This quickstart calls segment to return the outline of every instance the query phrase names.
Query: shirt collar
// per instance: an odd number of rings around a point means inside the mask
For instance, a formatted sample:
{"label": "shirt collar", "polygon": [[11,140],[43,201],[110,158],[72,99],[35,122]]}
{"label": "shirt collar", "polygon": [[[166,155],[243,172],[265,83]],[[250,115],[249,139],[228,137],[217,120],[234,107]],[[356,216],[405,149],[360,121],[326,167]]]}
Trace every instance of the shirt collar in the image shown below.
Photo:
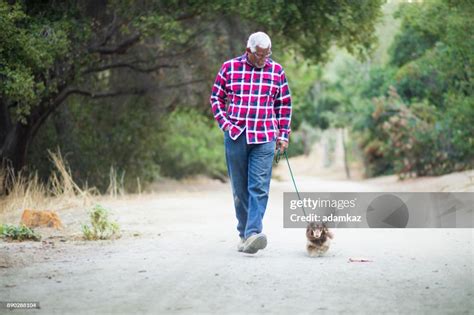
{"label": "shirt collar", "polygon": [[[248,60],[247,56],[247,52],[245,53],[241,56],[241,61],[242,63],[246,63],[251,66],[254,67],[256,67]],[[265,65],[268,66],[271,64],[271,60],[270,58],[266,58]]]}

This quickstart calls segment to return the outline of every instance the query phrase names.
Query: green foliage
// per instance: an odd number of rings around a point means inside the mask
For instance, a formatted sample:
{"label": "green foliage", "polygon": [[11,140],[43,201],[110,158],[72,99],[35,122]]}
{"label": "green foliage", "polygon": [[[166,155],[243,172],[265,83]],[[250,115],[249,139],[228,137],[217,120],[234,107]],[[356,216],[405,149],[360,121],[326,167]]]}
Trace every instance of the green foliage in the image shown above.
{"label": "green foliage", "polygon": [[394,89],[388,97],[383,97],[375,100],[376,107],[372,115],[376,125],[377,130],[385,144],[381,150],[385,159],[392,162],[394,167],[394,171],[402,177],[413,174],[418,176],[443,174],[446,170],[451,168],[448,154],[442,150],[443,141],[441,133],[435,129],[435,122],[438,118],[434,107],[427,103],[419,103],[411,104],[410,109],[405,105]]}
{"label": "green foliage", "polygon": [[373,48],[375,42],[374,29],[375,22],[381,15],[380,7],[384,1],[378,0],[367,0],[354,2],[348,1],[290,1],[280,0],[276,1],[266,0],[252,0],[248,1],[238,1],[222,2],[222,10],[239,15],[268,30],[275,42],[280,42],[279,46],[287,48],[291,47],[302,53],[306,57],[310,58],[315,61],[325,61],[328,57],[328,50],[334,45],[344,48],[361,56]]}
{"label": "green foliage", "polygon": [[441,133],[445,134],[443,136],[451,140],[448,144],[445,149],[449,154],[450,159],[455,162],[458,163],[457,168],[461,169],[466,168],[474,168],[474,95],[466,96],[461,94],[449,93],[446,97],[446,110],[443,114],[443,118],[439,123],[440,134]]}
{"label": "green foliage", "polygon": [[391,58],[390,64],[372,66],[354,61],[344,64],[337,72],[338,78],[324,89],[320,100],[331,99],[338,101],[339,105],[325,111],[320,115],[328,118],[330,125],[349,127],[355,135],[363,153],[367,176],[396,173],[401,177],[416,175],[437,175],[474,168],[474,106],[473,91],[474,43],[468,35],[473,26],[474,5],[467,1],[448,1],[434,0],[404,5],[398,14],[402,27],[390,50]]}
{"label": "green foliage", "polygon": [[45,17],[34,17],[27,15],[21,1],[11,5],[4,1],[0,1],[0,40],[2,44],[0,49],[0,90],[3,97],[11,103],[16,104],[14,114],[17,120],[27,123],[27,118],[33,107],[38,105],[42,98],[56,91],[58,80],[50,79],[46,82],[38,78],[48,76],[52,71],[56,60],[64,58],[72,48],[71,41],[71,32],[73,28],[73,22],[67,14],[54,16],[54,8],[49,12],[51,20]]}
{"label": "green foliage", "polygon": [[115,103],[111,104],[100,101],[93,102],[82,99],[75,99],[70,102],[70,106],[61,110],[47,122],[37,137],[37,141],[32,146],[30,156],[30,163],[39,170],[40,175],[46,179],[50,173],[50,162],[45,153],[47,149],[55,150],[58,143],[73,172],[74,180],[82,185],[87,184],[96,187],[102,192],[106,191],[110,183],[110,168],[114,168],[120,176],[124,175],[124,188],[128,191],[137,191],[137,177],[143,185],[159,177],[159,166],[155,161],[160,149],[160,141],[158,134],[157,116],[151,115],[152,107],[142,100],[133,97],[121,103]]}
{"label": "green foliage", "polygon": [[402,5],[400,9],[395,16],[402,19],[401,32],[396,35],[394,41],[389,49],[391,57],[390,63],[396,67],[400,67],[411,61],[421,57],[428,49],[432,48],[439,39],[439,32],[441,31],[432,19],[440,19],[435,12],[448,9],[441,3],[437,2],[430,10],[426,10],[431,5],[421,4],[412,5],[408,4]]}
{"label": "green foliage", "polygon": [[181,178],[198,174],[204,174],[212,177],[219,178],[225,177],[227,173],[223,145],[223,134],[216,126],[214,121],[195,110],[176,110],[169,115],[163,123],[164,132],[161,134],[160,151],[158,158],[158,162],[161,166],[162,174],[168,176],[176,178]]}
{"label": "green foliage", "polygon": [[[418,38],[412,42],[421,45],[425,42],[430,42],[422,49],[418,49],[419,53],[406,57],[403,62],[394,63],[400,65],[407,65],[408,69],[400,68],[401,73],[397,74],[399,83],[398,89],[401,95],[404,96],[404,90],[409,90],[404,100],[409,100],[412,96],[421,99],[427,97],[432,103],[439,105],[444,101],[441,95],[446,93],[450,90],[456,90],[465,94],[472,94],[472,89],[474,57],[474,42],[468,36],[469,32],[474,26],[472,15],[474,11],[474,4],[469,1],[445,1],[436,0],[414,5],[407,5],[399,14],[402,20],[402,30],[399,36],[408,37],[417,34]],[[400,44],[394,43],[393,50],[393,59],[397,58],[396,53],[407,47]],[[413,90],[408,89],[408,85],[414,85]]]}
{"label": "green foliage", "polygon": [[305,154],[306,156],[310,153],[312,146],[316,141],[320,139],[320,134],[318,130],[314,128],[308,123],[305,120],[297,131],[292,132],[290,139],[290,143],[287,152],[288,156],[291,157]]}
{"label": "green foliage", "polygon": [[399,68],[394,78],[395,81],[394,85],[402,98],[408,102],[411,100],[421,100],[426,99],[430,102],[439,106],[443,106],[444,102],[443,95],[447,91],[449,82],[445,76],[447,75],[441,71],[439,63],[439,54],[442,49],[441,45],[437,45],[434,49],[427,51],[423,56],[416,60],[410,62]]}
{"label": "green foliage", "polygon": [[290,157],[302,155],[305,153],[305,144],[303,138],[303,136],[300,131],[297,131],[291,134],[291,145],[288,146],[287,153],[288,157]]}
{"label": "green foliage", "polygon": [[[312,100],[312,90],[315,83],[313,82],[320,80],[322,74],[321,67],[310,63],[294,52],[289,52],[285,54],[280,62],[284,67],[287,78],[291,89],[293,112],[291,126],[292,130],[297,130],[304,121],[312,122],[317,119],[314,114]],[[292,138],[291,142],[294,142],[293,136]]]}
{"label": "green foliage", "polygon": [[389,59],[389,49],[392,45],[396,34],[400,28],[400,23],[399,19],[395,18],[394,14],[398,9],[400,5],[400,1],[387,1],[382,5],[383,18],[380,19],[376,25],[377,47],[374,52],[370,57],[372,65],[384,65],[388,63]]}
{"label": "green foliage", "polygon": [[330,127],[333,120],[334,119],[332,115],[337,112],[341,104],[335,95],[328,90],[326,95],[318,98],[313,104],[313,106],[306,108],[307,112],[305,116],[310,124],[324,130]]}
{"label": "green foliage", "polygon": [[41,236],[36,232],[32,229],[22,224],[19,226],[10,225],[6,224],[2,224],[1,226],[0,224],[0,237],[3,237],[12,240],[17,240],[21,241],[28,240],[39,241],[41,240]]}
{"label": "green foliage", "polygon": [[380,66],[375,66],[370,68],[368,76],[371,79],[367,80],[363,80],[360,82],[361,86],[360,94],[362,98],[369,99],[383,95],[385,95],[388,91],[390,86],[394,85],[395,81],[394,77],[397,69],[387,66],[384,67]]}
{"label": "green foliage", "polygon": [[[122,23],[120,31],[124,36],[139,31],[143,39],[156,37],[158,51],[171,52],[181,45],[190,45],[191,30],[182,16],[196,17],[200,21],[205,21],[222,12],[238,16],[245,21],[249,21],[256,27],[264,27],[281,47],[280,51],[287,51],[291,47],[306,57],[318,62],[326,60],[329,48],[334,44],[363,54],[372,47],[375,41],[373,34],[374,22],[379,17],[382,0],[366,0],[361,2],[305,1],[296,2],[282,1],[235,1],[226,2],[216,1],[194,1],[184,5],[179,1],[161,1],[133,6],[127,1],[112,1],[107,8],[131,23]],[[0,41],[2,45],[0,52],[0,90],[7,101],[15,104],[15,118],[26,123],[31,109],[58,92],[58,86],[65,83],[66,78],[61,76],[76,76],[64,71],[77,66],[79,72],[100,61],[99,56],[91,54],[88,45],[93,35],[103,25],[85,13],[80,5],[72,3],[43,3],[15,2],[11,5],[1,0],[0,5]]]}
{"label": "green foliage", "polygon": [[[0,148],[6,145],[6,136],[20,120],[26,127],[23,144],[0,152],[12,152],[10,158],[31,154],[28,159],[46,178],[49,173],[46,150],[60,146],[70,164],[76,181],[106,189],[111,164],[121,174],[125,173],[125,183],[130,189],[138,176],[144,181],[153,181],[160,168],[164,175],[179,177],[200,173],[220,178],[226,174],[222,148],[218,144],[221,136],[213,123],[201,117],[192,122],[184,113],[172,115],[161,124],[162,115],[178,104],[182,107],[200,106],[210,108],[201,86],[193,90],[180,85],[184,81],[202,81],[214,78],[215,72],[209,65],[217,65],[227,58],[228,46],[243,50],[246,41],[233,35],[263,29],[272,37],[275,56],[286,68],[294,97],[294,131],[304,122],[300,117],[312,114],[310,89],[313,81],[321,76],[317,68],[300,60],[305,57],[315,63],[326,61],[330,47],[337,45],[364,57],[376,41],[373,32],[383,0],[343,1],[254,1],[181,1],[173,0],[134,2],[127,0],[115,0],[106,2],[34,1],[0,1],[0,109],[9,115],[0,121]],[[286,65],[287,55],[301,58]],[[181,123],[189,129],[177,129],[172,122]],[[130,99],[127,93],[146,95]],[[156,71],[140,70],[156,66]],[[114,99],[103,95],[118,95]],[[91,101],[86,97],[101,98]],[[75,93],[84,96],[72,98]]]}
{"label": "green foliage", "polygon": [[90,217],[91,227],[87,225],[83,224],[82,226],[82,230],[85,240],[102,240],[109,239],[114,237],[118,237],[120,233],[120,229],[118,223],[110,221],[108,217],[110,212],[105,208],[100,205],[96,205],[90,212]]}

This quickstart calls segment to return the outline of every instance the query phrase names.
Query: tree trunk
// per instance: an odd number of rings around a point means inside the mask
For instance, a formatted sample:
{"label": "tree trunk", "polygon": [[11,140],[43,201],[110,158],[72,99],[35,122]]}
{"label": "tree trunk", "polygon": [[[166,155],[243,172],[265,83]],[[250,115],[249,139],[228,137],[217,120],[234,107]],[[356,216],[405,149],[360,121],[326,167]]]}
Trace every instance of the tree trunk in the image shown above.
{"label": "tree trunk", "polygon": [[0,149],[0,160],[5,161],[17,172],[21,170],[25,166],[28,148],[31,138],[30,126],[22,124],[18,122],[8,131]]}
{"label": "tree trunk", "polygon": [[[11,167],[14,174],[18,174],[26,165],[28,149],[37,131],[41,126],[52,111],[54,107],[42,105],[35,107],[28,119],[27,125],[20,122],[13,122],[10,113],[6,104],[2,103],[0,98],[0,167]],[[11,181],[7,178],[3,178],[4,183],[0,183],[0,189],[3,189],[0,194],[9,192]],[[44,104],[49,104],[49,99],[47,103],[45,100]]]}
{"label": "tree trunk", "polygon": [[342,140],[343,150],[344,162],[344,166],[347,180],[351,178],[350,171],[347,154],[347,147],[345,137],[345,131],[347,131],[343,128],[341,128]]}

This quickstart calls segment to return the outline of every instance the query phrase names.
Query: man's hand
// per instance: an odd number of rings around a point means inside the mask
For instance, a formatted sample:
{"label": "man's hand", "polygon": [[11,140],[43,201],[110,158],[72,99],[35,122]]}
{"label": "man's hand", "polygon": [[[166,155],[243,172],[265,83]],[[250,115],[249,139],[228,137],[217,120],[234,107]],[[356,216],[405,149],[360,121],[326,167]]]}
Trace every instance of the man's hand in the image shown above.
{"label": "man's hand", "polygon": [[283,155],[284,151],[288,148],[288,142],[284,141],[285,140],[278,139],[276,145],[276,150],[279,150],[281,155],[282,153]]}

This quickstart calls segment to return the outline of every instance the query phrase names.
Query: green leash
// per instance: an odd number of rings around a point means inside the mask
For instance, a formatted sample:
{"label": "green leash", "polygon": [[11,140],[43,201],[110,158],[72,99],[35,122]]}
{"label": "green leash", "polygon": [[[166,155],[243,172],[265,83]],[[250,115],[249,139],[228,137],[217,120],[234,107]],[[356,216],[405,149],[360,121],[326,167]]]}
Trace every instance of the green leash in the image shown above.
{"label": "green leash", "polygon": [[[284,153],[286,160],[290,173],[297,195],[300,201],[302,201],[296,184],[292,170],[288,159],[287,151],[285,148]],[[275,156],[275,163],[278,164],[280,160],[280,156],[281,154],[279,148]],[[302,205],[302,210],[304,214],[305,217],[307,217],[307,215],[304,207]]]}

